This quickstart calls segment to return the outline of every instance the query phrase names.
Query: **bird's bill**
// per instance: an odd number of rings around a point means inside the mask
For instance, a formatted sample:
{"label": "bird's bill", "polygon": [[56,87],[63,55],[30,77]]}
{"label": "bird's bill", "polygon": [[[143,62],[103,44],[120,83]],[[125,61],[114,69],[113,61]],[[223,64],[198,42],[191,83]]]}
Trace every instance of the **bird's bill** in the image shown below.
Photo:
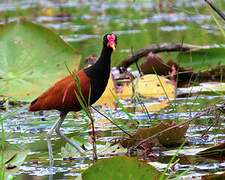
{"label": "bird's bill", "polygon": [[116,48],[115,44],[110,44],[110,46],[113,50],[114,52],[116,49]]}

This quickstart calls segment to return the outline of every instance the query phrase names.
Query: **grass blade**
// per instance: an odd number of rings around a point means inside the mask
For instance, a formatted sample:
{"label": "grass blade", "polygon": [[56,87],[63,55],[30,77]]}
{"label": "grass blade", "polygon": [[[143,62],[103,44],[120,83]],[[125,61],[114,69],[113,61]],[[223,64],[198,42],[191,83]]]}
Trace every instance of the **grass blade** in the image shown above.
{"label": "grass blade", "polygon": [[159,180],[163,180],[165,175],[168,170],[170,166],[173,162],[179,152],[183,147],[186,142],[186,140],[184,140],[184,141],[177,150],[176,152],[171,159],[168,164],[162,175],[161,175]]}
{"label": "grass blade", "polygon": [[122,109],[124,113],[125,112],[129,118],[135,125],[139,126],[139,123],[135,120],[134,120],[130,114],[126,109],[120,102],[119,100],[114,93],[110,90],[112,95],[113,95],[113,97]]}

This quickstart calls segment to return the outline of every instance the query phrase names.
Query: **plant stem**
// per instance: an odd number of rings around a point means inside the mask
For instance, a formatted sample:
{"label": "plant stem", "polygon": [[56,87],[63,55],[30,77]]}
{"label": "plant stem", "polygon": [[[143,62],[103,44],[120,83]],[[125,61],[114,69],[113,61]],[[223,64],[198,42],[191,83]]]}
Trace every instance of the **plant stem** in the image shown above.
{"label": "plant stem", "polygon": [[224,113],[225,111],[225,102],[222,106],[218,106],[214,105],[204,109],[201,111],[197,113],[191,118],[186,121],[183,122],[174,126],[168,128],[149,137],[139,142],[134,148],[140,147],[139,146],[147,141],[152,139],[163,134],[164,133],[175,128],[180,127],[191,122],[191,121],[200,117],[206,114],[211,113],[216,111],[220,111]]}
{"label": "plant stem", "polygon": [[2,138],[1,137],[2,141],[1,140],[2,145],[1,148],[2,146],[1,159],[1,173],[0,174],[1,180],[4,180],[5,169],[4,166],[4,129],[3,120],[1,117],[1,124],[2,134],[1,132]]}
{"label": "plant stem", "polygon": [[93,117],[90,115],[90,117],[89,117],[91,121],[92,125],[92,139],[93,153],[93,162],[95,163],[97,160],[97,154],[96,141],[96,137],[94,123]]}
{"label": "plant stem", "polygon": [[218,14],[225,22],[225,14],[213,5],[213,3],[212,3],[207,0],[204,1]]}
{"label": "plant stem", "polygon": [[104,117],[110,122],[122,131],[130,137],[132,137],[132,136],[118,125],[110,119],[105,115],[96,109],[95,107],[91,106],[94,110]]}

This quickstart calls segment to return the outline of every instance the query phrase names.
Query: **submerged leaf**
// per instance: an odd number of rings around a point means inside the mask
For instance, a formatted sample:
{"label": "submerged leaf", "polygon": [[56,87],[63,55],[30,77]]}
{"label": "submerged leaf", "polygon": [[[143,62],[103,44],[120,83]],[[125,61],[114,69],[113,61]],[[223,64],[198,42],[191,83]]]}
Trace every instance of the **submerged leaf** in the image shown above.
{"label": "submerged leaf", "polygon": [[[160,124],[153,127],[147,128],[138,128],[136,132],[133,136],[132,139],[128,140],[126,139],[121,141],[120,143],[121,143],[123,147],[130,147],[136,145],[136,143],[151,136],[177,124],[173,123],[171,125],[161,122]],[[157,137],[157,140],[161,145],[168,146],[180,145],[184,140],[184,135],[186,132],[189,126],[188,124],[185,125],[179,128],[175,128],[168,131]]]}
{"label": "submerged leaf", "polygon": [[14,22],[4,25],[0,25],[0,93],[1,95],[13,97],[19,100],[31,100],[45,90],[57,80],[69,74],[65,66],[65,64],[75,70],[78,70],[81,56],[74,48],[62,40],[57,34],[42,26],[26,21],[22,21],[18,22]]}
{"label": "submerged leaf", "polygon": [[97,163],[91,166],[85,171],[82,174],[82,179],[85,180],[93,180],[108,179],[117,180],[121,179],[126,180],[131,180],[135,179],[136,180],[152,180],[159,179],[161,173],[152,166],[145,163],[137,160],[136,158],[131,158],[127,157],[123,156],[125,157],[114,157],[112,158],[99,160]]}
{"label": "submerged leaf", "polygon": [[[80,156],[79,152],[70,144],[68,143],[66,143],[65,147],[61,147],[61,155],[63,158],[67,158]],[[88,140],[85,139],[78,136],[77,136],[73,138],[70,138],[71,141],[77,144],[82,147],[86,150],[90,150],[92,146],[91,145],[88,141]]]}

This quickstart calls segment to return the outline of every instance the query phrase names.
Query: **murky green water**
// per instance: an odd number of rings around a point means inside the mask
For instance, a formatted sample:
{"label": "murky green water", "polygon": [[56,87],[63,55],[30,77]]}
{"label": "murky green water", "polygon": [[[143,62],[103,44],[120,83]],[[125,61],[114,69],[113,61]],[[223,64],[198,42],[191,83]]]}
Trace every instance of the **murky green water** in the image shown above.
{"label": "murky green water", "polygon": [[[161,13],[157,10],[158,8],[154,1],[111,1],[68,1],[64,2],[60,1],[41,1],[41,3],[32,1],[16,1],[4,3],[0,3],[0,12],[4,12],[0,20],[0,24],[5,22],[5,16],[9,16],[8,21],[12,21],[16,18],[23,15],[34,22],[39,23],[54,30],[81,52],[83,59],[94,53],[98,55],[101,48],[102,36],[107,32],[113,32],[118,34],[118,45],[116,53],[113,54],[112,61],[113,66],[115,66],[134,51],[154,43],[167,42],[181,42],[199,45],[211,45],[224,44],[224,40],[218,28],[211,17],[209,11],[203,1],[191,0],[173,1],[171,9],[165,8]],[[38,113],[33,114],[25,110],[4,121],[5,138],[7,142],[6,146],[11,145],[19,145],[31,150],[31,151],[25,162],[19,169],[17,173],[16,179],[48,179],[48,152],[45,137],[46,133],[51,127],[58,117],[58,111],[45,112],[42,116]],[[180,96],[176,99],[178,106],[174,109],[166,109],[155,113],[151,113],[152,120],[150,122],[145,113],[135,110],[136,104],[129,108],[134,118],[138,120],[142,126],[149,126],[154,125],[162,121],[166,121],[170,122],[175,121],[178,123],[186,120],[205,107],[216,102],[224,102],[224,97],[223,93],[217,94],[194,94],[189,98]],[[209,116],[205,116],[193,121],[186,135],[191,143],[183,148],[194,152],[197,148],[206,147],[212,145],[215,141],[220,142],[224,142],[224,117],[222,116],[218,123],[211,129],[206,137],[200,138],[201,135],[213,121],[214,115]],[[54,151],[55,165],[53,179],[73,179],[80,174],[81,170],[92,164],[91,160],[84,158],[78,158],[72,161],[62,159],[61,152],[61,147],[65,146],[65,142],[59,139],[59,137],[54,135],[52,143]],[[225,168],[225,163],[221,160],[213,160],[192,155],[181,156],[179,162],[170,173],[178,174],[193,166],[194,168],[188,172],[189,177],[211,173],[224,172]],[[63,124],[63,131],[67,136],[72,137],[81,136],[87,139],[89,130],[83,131],[82,124],[87,123],[81,118],[75,118],[71,113]],[[98,144],[107,142],[114,138],[122,136],[123,133],[113,126],[109,124],[108,129],[100,128],[102,133],[98,140]],[[127,115],[118,108],[111,113],[115,118],[122,119],[124,122],[129,121]],[[157,162],[168,163],[172,156],[160,156],[150,157],[150,161]],[[164,53],[165,60],[176,56],[176,53]],[[224,1],[217,1],[218,8],[225,9],[225,5]],[[103,118],[98,114],[93,112],[93,116],[97,119]],[[146,100],[146,105],[151,104],[151,100]],[[1,111],[2,116],[8,112]],[[13,106],[9,111],[16,110]],[[58,16],[53,17],[50,12]],[[159,167],[160,172],[165,169]]]}
{"label": "murky green water", "polygon": [[[24,164],[19,169],[18,174],[16,179],[34,178],[37,176],[42,176],[41,179],[48,179],[49,177],[47,144],[45,140],[46,133],[53,124],[58,116],[58,112],[47,112],[41,117],[37,112],[35,115],[25,110],[8,119],[4,123],[5,134],[7,141],[6,148],[9,144],[22,146],[22,147],[31,151]],[[200,138],[201,134],[214,122],[214,115],[205,116],[195,120],[191,124],[186,135],[189,142],[189,144],[184,146],[185,151],[185,155],[181,152],[179,163],[175,164],[174,170],[169,173],[178,174],[193,166],[193,169],[188,172],[189,177],[211,173],[223,172],[225,169],[225,165],[222,160],[219,159],[215,160],[201,157],[195,155],[198,149],[208,147],[214,144],[214,142],[220,143],[224,142],[224,118],[223,116],[204,138]],[[172,109],[166,109],[158,113],[151,113],[151,121],[147,118],[145,114],[137,111],[132,113],[135,119],[144,127],[149,127],[157,124],[161,121],[168,122],[176,121],[177,123],[185,121],[199,111],[201,106],[202,107],[212,104],[216,101],[224,101],[224,96],[211,95],[209,96],[202,95],[198,96],[194,95],[189,98],[177,98],[177,102],[179,106],[174,112]],[[82,170],[93,163],[90,159],[77,156],[72,161],[63,159],[61,155],[61,147],[66,145],[64,141],[60,140],[58,136],[54,135],[52,139],[55,162],[53,179],[65,179],[72,178],[80,174]],[[63,132],[70,137],[76,137],[76,135],[88,138],[88,133],[84,133],[80,125],[86,123],[81,119],[77,119],[71,114],[69,114],[62,127]],[[103,143],[122,136],[123,134],[120,130],[112,125],[108,125],[108,128],[104,127],[97,128],[97,132],[101,132],[98,141],[99,145]],[[159,162],[165,164],[173,157],[171,155],[161,154],[162,155],[156,153],[156,155],[151,155],[147,158],[152,162]],[[113,111],[112,113],[115,118],[122,119],[124,123],[129,119],[126,114],[122,112],[118,109]],[[97,119],[102,118],[97,113],[93,113],[93,116]],[[165,166],[161,165],[156,167],[162,172],[164,167]],[[91,132],[90,128],[87,132]]]}

